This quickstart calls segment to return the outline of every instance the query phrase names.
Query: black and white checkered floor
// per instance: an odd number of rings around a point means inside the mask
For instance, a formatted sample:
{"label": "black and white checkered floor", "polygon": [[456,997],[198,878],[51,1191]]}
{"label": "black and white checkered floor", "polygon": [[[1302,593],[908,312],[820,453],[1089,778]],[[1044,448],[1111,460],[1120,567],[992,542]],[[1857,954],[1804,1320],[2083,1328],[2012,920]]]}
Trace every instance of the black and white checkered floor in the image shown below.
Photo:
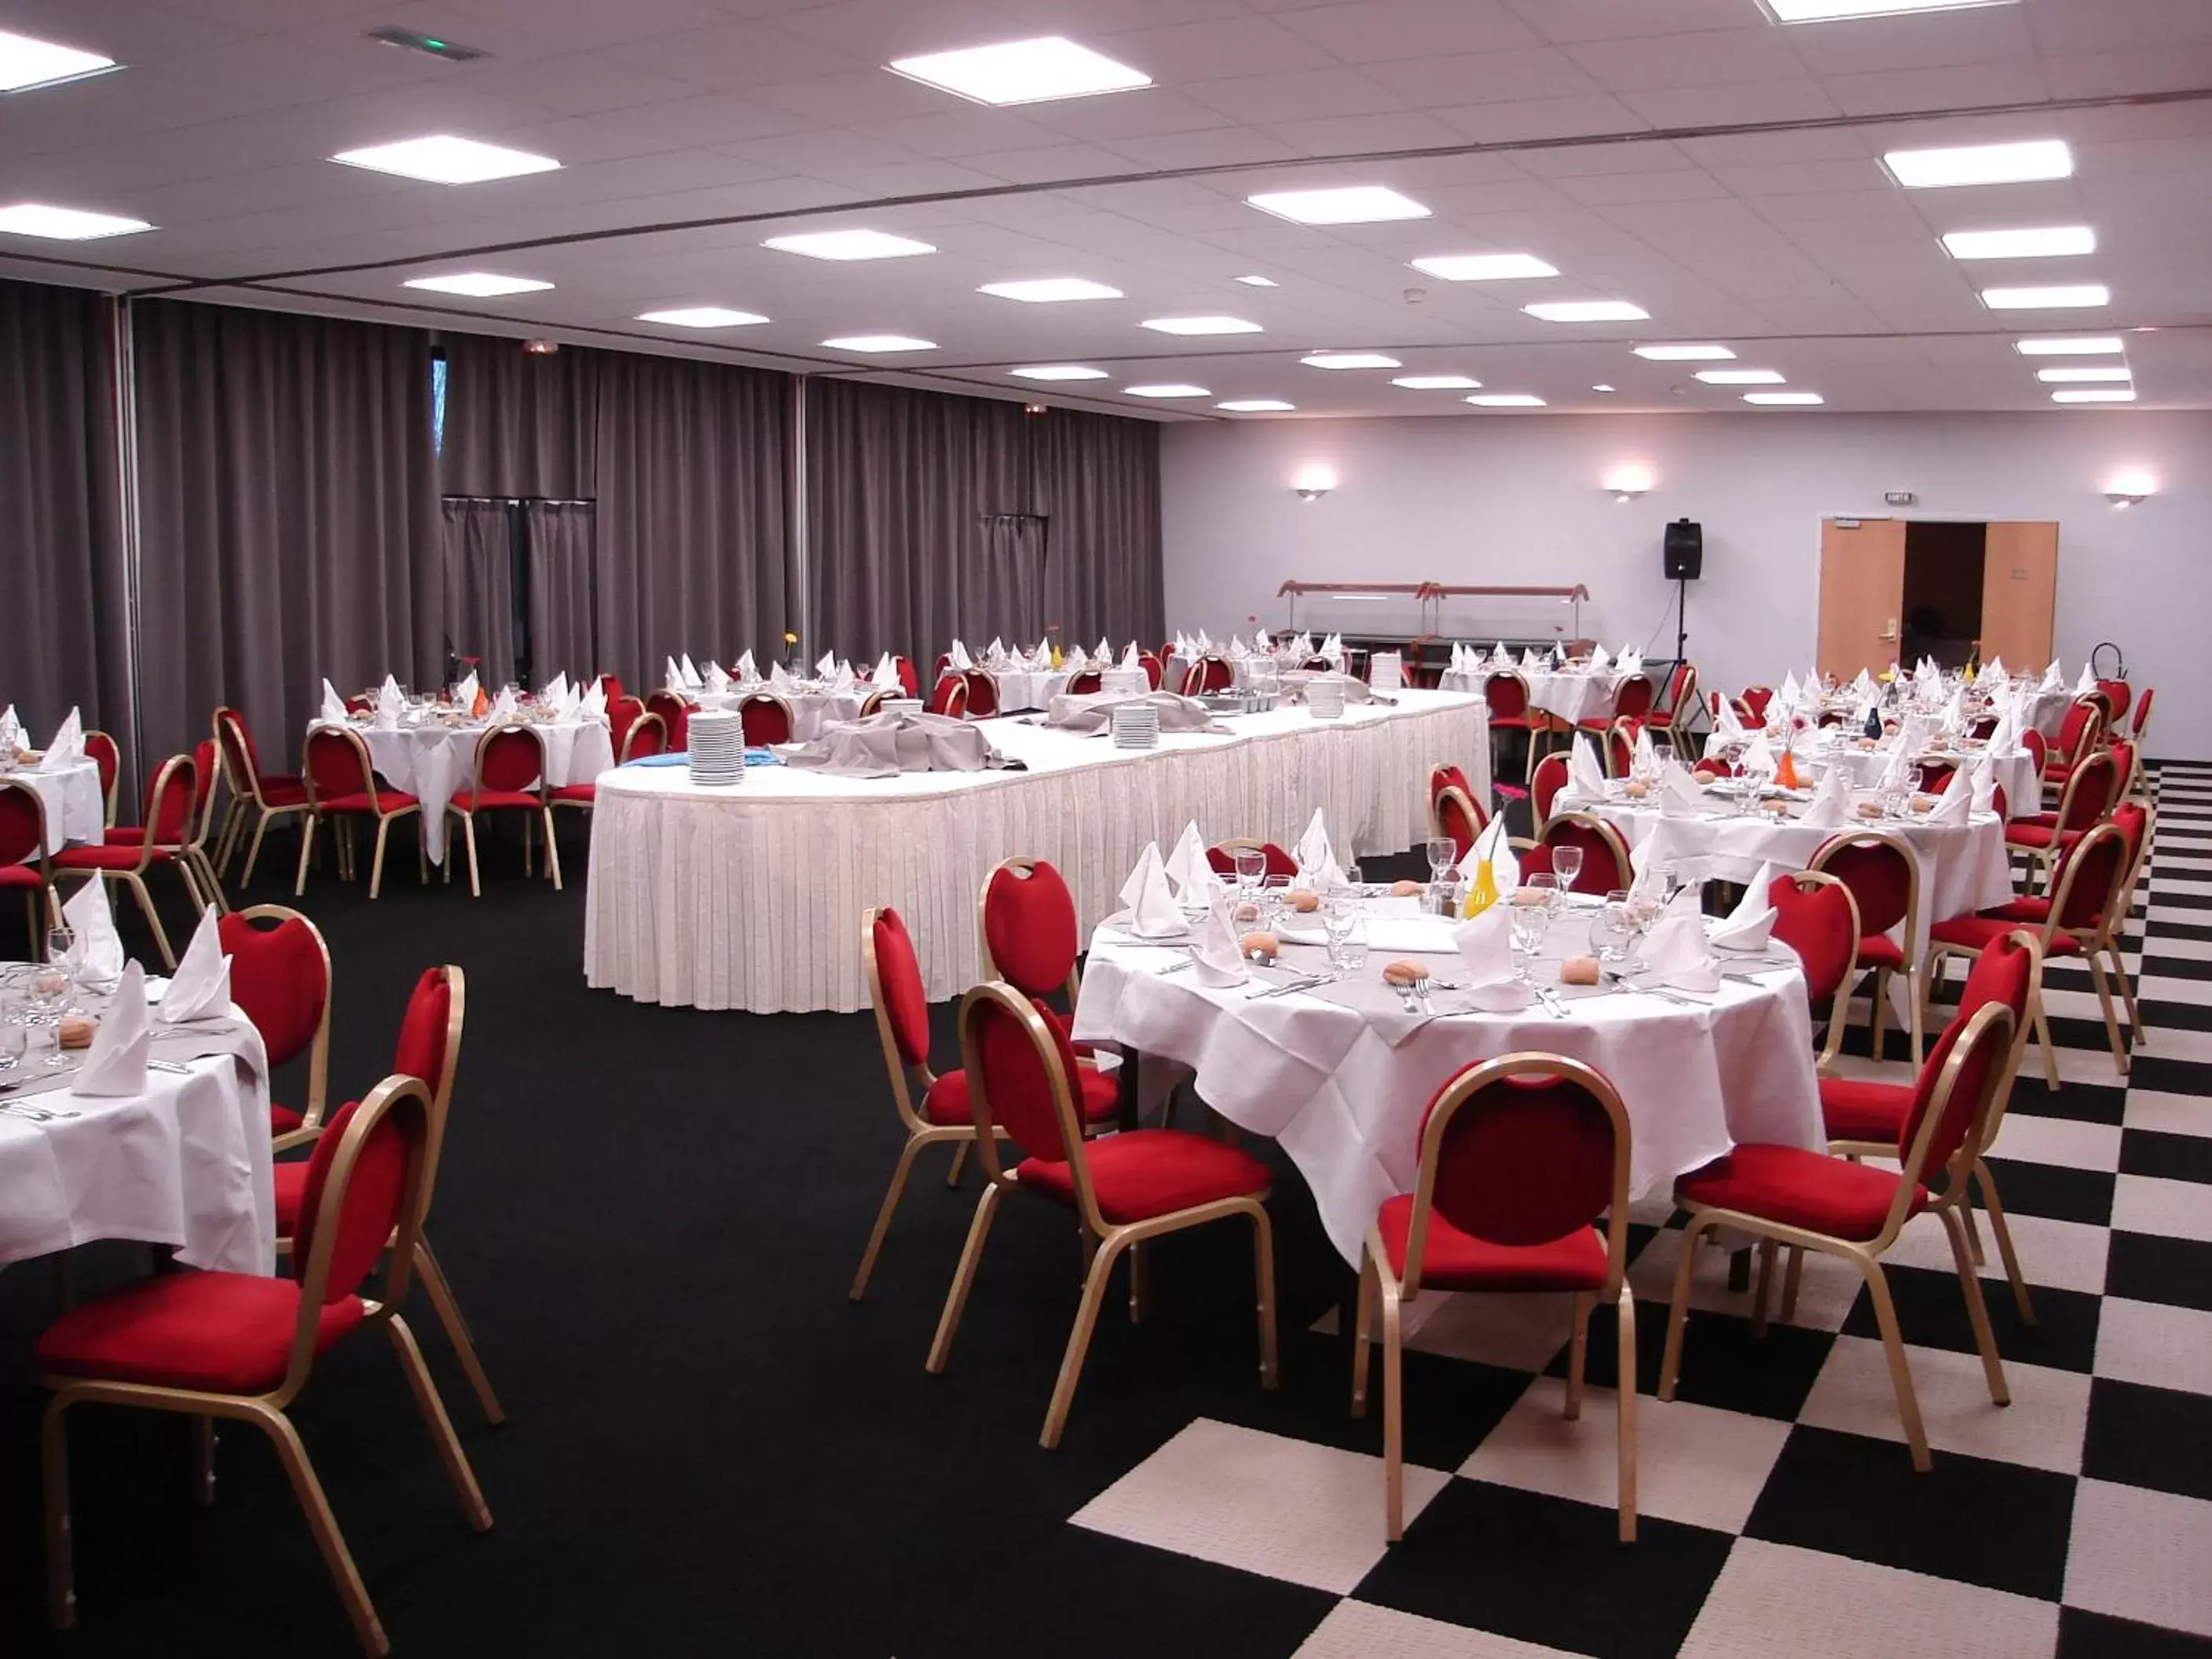
{"label": "black and white checkered floor", "polygon": [[[1533,1659],[1553,1654],[1887,1659],[2212,1654],[2212,767],[2166,766],[2158,776],[2158,831],[2124,952],[2150,1035],[2121,1079],[2084,970],[2057,965],[2045,979],[2064,1086],[2048,1092],[2031,1050],[1992,1158],[2040,1322],[2022,1324],[1990,1250],[1987,1297],[2013,1394],[2007,1410],[1990,1403],[1940,1225],[1923,1218],[1887,1259],[1936,1462],[1929,1474],[1911,1470],[1867,1294],[1847,1264],[1814,1258],[1795,1321],[1755,1342],[1719,1252],[1698,1284],[1678,1401],[1653,1395],[1679,1235],[1659,1205],[1638,1255],[1641,1536],[1631,1548],[1613,1543],[1613,1412],[1599,1388],[1577,1423],[1561,1420],[1565,1297],[1428,1297],[1407,1362],[1407,1534],[1396,1547],[1382,1541],[1379,1423],[1346,1413],[1346,1376],[1302,1411],[1268,1410],[1268,1431],[1206,1417],[1192,1422],[1075,1512],[1057,1562],[1106,1572],[1128,1593],[1211,1608],[1216,1652],[1324,1659]],[[1591,1379],[1615,1376],[1609,1320],[1592,1321]],[[1902,1060],[1861,1070],[1905,1076]]]}

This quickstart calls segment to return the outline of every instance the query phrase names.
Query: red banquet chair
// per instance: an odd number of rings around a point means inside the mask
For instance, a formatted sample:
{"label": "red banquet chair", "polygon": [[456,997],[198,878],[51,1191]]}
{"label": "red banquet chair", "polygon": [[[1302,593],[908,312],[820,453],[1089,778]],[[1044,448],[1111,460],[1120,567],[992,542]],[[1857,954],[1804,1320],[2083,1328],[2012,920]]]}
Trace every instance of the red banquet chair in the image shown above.
{"label": "red banquet chair", "polygon": [[287,907],[262,903],[226,915],[218,922],[218,939],[230,963],[232,999],[246,1014],[263,1041],[272,1072],[304,1052],[308,1055],[305,1103],[298,1109],[271,1101],[270,1110],[273,1151],[286,1152],[313,1141],[322,1132],[326,1102],[330,1021],[333,977],[327,943],[310,919]]}
{"label": "red banquet chair", "polygon": [[2100,678],[2096,683],[2096,690],[2106,699],[2106,725],[2108,728],[2115,726],[2128,714],[2133,694],[2129,682],[2122,678]]}
{"label": "red banquet chair", "polygon": [[1352,1415],[1364,1415],[1375,1307],[1382,1320],[1386,1537],[1395,1543],[1403,1536],[1401,1333],[1404,1313],[1423,1291],[1573,1293],[1564,1417],[1575,1421],[1582,1408],[1589,1316],[1601,1301],[1617,1315],[1618,1528],[1621,1543],[1636,1540],[1635,1300],[1626,1277],[1632,1249],[1628,1217],[1632,1141],[1626,1109],[1608,1079],[1584,1063],[1559,1055],[1523,1052],[1469,1065],[1448,1080],[1428,1105],[1419,1133],[1415,1191],[1384,1200],[1368,1231],[1363,1259],[1353,1354]]}
{"label": "red banquet chair", "polygon": [[1265,860],[1264,877],[1295,878],[1298,868],[1294,856],[1278,844],[1253,838],[1242,837],[1229,839],[1207,848],[1207,861],[1215,874],[1231,881],[1236,877],[1236,855],[1242,851],[1256,850],[1261,853]]}
{"label": "red banquet chair", "polygon": [[1001,713],[997,678],[989,671],[981,668],[971,668],[961,672],[967,684],[966,717],[978,720],[995,718]]}
{"label": "red banquet chair", "polygon": [[1071,696],[1097,694],[1103,690],[1103,675],[1100,670],[1090,668],[1075,672],[1068,678],[1065,694]]}
{"label": "red banquet chair", "polygon": [[83,753],[94,762],[98,771],[103,799],[103,825],[112,827],[116,822],[118,787],[120,768],[119,747],[112,736],[103,730],[94,728],[82,732]]}
{"label": "red banquet chair", "polygon": [[[229,907],[204,846],[211,825],[218,765],[216,744],[211,739],[203,739],[193,748],[194,793],[189,812],[176,840],[161,843],[161,851],[176,863],[196,912],[211,905],[222,913]],[[146,823],[155,821],[150,791],[139,825],[109,827],[103,834],[104,845],[137,848],[147,839]]]}
{"label": "red banquet chair", "polygon": [[1621,717],[1603,728],[1604,760],[1607,775],[1618,779],[1626,779],[1632,775],[1637,739],[1642,729],[1642,722],[1635,718]]}
{"label": "red banquet chair", "polygon": [[1224,658],[1209,654],[1191,664],[1184,672],[1180,690],[1182,696],[1192,696],[1229,691],[1234,685],[1234,672],[1231,664]]}
{"label": "red banquet chair", "polygon": [[919,696],[919,683],[917,669],[912,659],[905,655],[894,655],[893,665],[904,698],[911,699]]}
{"label": "red banquet chair", "polygon": [[164,963],[173,972],[175,958],[144,878],[158,865],[177,867],[197,914],[200,905],[196,884],[178,853],[188,836],[197,787],[197,768],[191,756],[174,756],[162,763],[147,793],[145,816],[137,840],[65,848],[49,860],[52,873],[106,880],[128,886],[152,932]]}
{"label": "red banquet chair", "polygon": [[[213,1419],[240,1420],[270,1438],[363,1650],[380,1656],[390,1645],[288,1410],[308,1383],[317,1360],[357,1329],[381,1327],[391,1341],[468,1524],[481,1533],[493,1519],[416,1340],[402,1316],[431,1162],[432,1100],[419,1080],[394,1075],[334,1117],[306,1168],[304,1224],[289,1277],[190,1270],[160,1274],[66,1312],[39,1338],[34,1356],[41,1385],[53,1392],[45,1413],[43,1438],[49,1620],[58,1629],[75,1622],[66,1413],[81,1404],[118,1405],[180,1413],[193,1420],[198,1502],[212,1503]],[[386,1243],[398,1238],[378,1295],[364,1294]]]}
{"label": "red banquet chair", "polygon": [[[317,831],[326,821],[331,823],[341,878],[350,878],[356,866],[350,825],[356,820],[372,820],[377,824],[368,896],[373,900],[379,896],[384,856],[391,823],[410,815],[420,817],[421,804],[416,795],[378,786],[368,748],[357,732],[334,726],[319,726],[310,732],[305,744],[303,772],[307,787],[308,816],[303,828],[295,896],[302,895]],[[427,884],[427,857],[417,827],[418,878]]]}
{"label": "red banquet chair", "polygon": [[1617,721],[1625,719],[1640,721],[1652,719],[1656,694],[1649,677],[1639,672],[1625,675],[1616,685],[1611,710],[1585,718],[1578,723],[1581,729],[1600,734],[1611,731]]}
{"label": "red banquet chair", "polygon": [[1589,814],[1567,811],[1547,819],[1535,844],[1520,852],[1521,877],[1553,872],[1552,854],[1555,848],[1565,847],[1579,849],[1584,855],[1570,891],[1600,895],[1628,889],[1633,879],[1630,853],[1624,840],[1613,826]]}
{"label": "red banquet chair", "polygon": [[2075,699],[2063,716],[2060,731],[2040,775],[2047,785],[2063,786],[2079,766],[2097,751],[2103,738],[2107,719],[2101,702],[2087,696]]}
{"label": "red banquet chair", "polygon": [[1835,877],[1819,871],[1807,871],[1779,877],[1770,884],[1766,902],[1778,911],[1772,935],[1797,956],[1808,985],[1808,999],[1815,1012],[1824,1000],[1831,1005],[1827,1034],[1816,1063],[1817,1073],[1825,1079],[1834,1066],[1846,1025],[1850,988],[1856,977],[1862,927],[1856,903],[1850,888]]}
{"label": "red banquet chair", "polygon": [[1650,710],[1646,723],[1666,732],[1677,748],[1682,748],[1688,733],[1689,724],[1699,707],[1697,685],[1697,672],[1693,664],[1678,661],[1669,676],[1667,690],[1658,704]]}
{"label": "red banquet chair", "polygon": [[1146,675],[1150,690],[1159,690],[1164,678],[1163,658],[1148,652],[1139,653],[1139,665]]}
{"label": "red banquet chair", "polygon": [[[617,745],[618,766],[639,757],[661,754],[666,750],[665,727],[658,715],[640,713],[625,728]],[[549,792],[549,805],[556,809],[564,807],[588,811],[596,805],[596,788],[592,781],[553,787]]]}
{"label": "red banquet chair", "polygon": [[2140,749],[2146,736],[2155,695],[2155,687],[2147,687],[2136,704],[2130,732],[2131,738]]}
{"label": "red banquet chair", "polygon": [[2062,854],[2086,832],[2107,817],[2120,796],[2122,779],[2118,760],[2112,750],[2100,750],[2087,757],[2081,765],[2069,770],[2057,811],[2015,818],[2005,824],[2003,836],[2007,847],[2027,852],[2031,884],[2039,885]]}
{"label": "red banquet chair", "polygon": [[53,926],[60,923],[60,903],[52,884],[48,855],[44,799],[31,785],[0,777],[0,891],[20,891],[25,894],[30,942],[28,961],[44,961],[46,926],[42,924],[40,904],[43,898],[46,916]]}
{"label": "red banquet chair", "polygon": [[[504,1413],[479,1359],[467,1325],[422,1229],[434,1194],[465,1023],[465,981],[462,969],[451,964],[426,969],[418,978],[404,1013],[392,1063],[392,1073],[420,1082],[430,1091],[429,1136],[413,1247],[412,1271],[418,1276],[489,1422],[503,1424]],[[309,1212],[310,1163],[287,1159],[273,1165],[278,1252],[295,1251],[301,1218]]]}
{"label": "red banquet chair", "polygon": [[1432,836],[1450,838],[1455,848],[1455,862],[1464,858],[1488,824],[1488,816],[1463,788],[1455,785],[1446,785],[1435,793],[1431,803],[1430,825]]}
{"label": "red banquet chair", "polygon": [[624,696],[608,700],[606,706],[611,745],[618,756],[623,752],[630,728],[645,712],[643,702],[634,697]]}
{"label": "red banquet chair", "polygon": [[273,820],[307,813],[308,807],[304,780],[297,775],[277,775],[263,772],[250,731],[239,710],[225,706],[214,711],[214,733],[231,798],[216,853],[217,872],[227,871],[246,834],[248,817],[252,819],[252,833],[240,879],[242,887],[249,885],[265,830]]}
{"label": "red banquet chair", "polygon": [[[861,1300],[918,1153],[929,1146],[951,1143],[955,1149],[946,1185],[957,1185],[969,1146],[978,1133],[963,1070],[939,1074],[931,1070],[927,1000],[913,940],[896,911],[886,907],[867,910],[861,920],[861,946],[872,1008],[896,1112],[908,1136],[848,1295],[851,1300]],[[1112,1126],[1118,1113],[1118,1087],[1113,1077],[1078,1066],[1076,1081],[1085,1133]]]}
{"label": "red banquet chair", "polygon": [[783,696],[772,691],[760,690],[745,694],[738,707],[745,745],[754,747],[791,743],[795,736],[796,722],[792,706]]}
{"label": "red banquet chair", "polygon": [[688,721],[694,707],[683,695],[664,689],[648,694],[645,700],[645,709],[659,716],[666,731],[670,749],[681,753],[688,749]]}
{"label": "red banquet chair", "polygon": [[602,672],[597,678],[597,684],[610,709],[617,702],[625,700],[629,696],[619,676],[611,672]]}
{"label": "red banquet chair", "polygon": [[1887,992],[1892,977],[1902,977],[1907,992],[1911,1056],[1917,1065],[1923,1050],[1924,994],[1921,965],[1916,958],[1920,898],[1918,862],[1910,846],[1895,834],[1872,830],[1840,832],[1822,843],[1809,861],[1809,869],[1834,876],[1850,888],[1858,908],[1861,928],[1856,972],[1873,971],[1875,976],[1870,1015],[1871,1052],[1877,1060],[1882,1056],[1887,1013]]}
{"label": "red banquet chair", "polygon": [[1764,685],[1747,686],[1738,701],[1744,711],[1747,713],[1754,722],[1763,723],[1774,695],[1773,688]]}
{"label": "red banquet chair", "polygon": [[943,675],[936,684],[927,708],[928,713],[957,719],[964,718],[968,713],[969,689],[967,680],[959,674],[948,672]]}
{"label": "red banquet chair", "polygon": [[1529,778],[1529,797],[1534,830],[1539,836],[1550,816],[1553,804],[1567,782],[1569,773],[1567,756],[1563,752],[1557,751],[1547,755],[1534,765]]}
{"label": "red banquet chair", "polygon": [[[1223,1219],[1243,1217],[1254,1225],[1262,1385],[1273,1390],[1278,1374],[1271,1229],[1265,1205],[1272,1180],[1267,1166],[1248,1153],[1212,1138],[1169,1128],[1133,1130],[1085,1141],[1076,1061],[1063,1031],[1011,985],[992,981],[969,991],[959,1010],[963,1064],[986,1182],[926,1364],[932,1375],[944,1371],[998,1204],[1009,1191],[1030,1192],[1075,1212],[1087,1268],[1081,1300],[1039,1440],[1047,1449],[1059,1444],[1113,1266],[1122,1253],[1130,1252],[1129,1300],[1133,1323],[1143,1318],[1146,1264],[1140,1252],[1148,1239]],[[1023,1158],[1009,1170],[1000,1158],[1000,1130]]]}
{"label": "red banquet chair", "polygon": [[[446,812],[460,820],[467,852],[471,896],[481,897],[476,825],[478,816],[503,811],[521,813],[525,874],[532,874],[532,823],[543,826],[546,872],[556,892],[562,888],[543,738],[534,727],[512,724],[494,726],[480,735],[475,746],[471,787],[452,796]],[[452,863],[449,854],[445,869],[446,880],[451,880]]]}
{"label": "red banquet chair", "polygon": [[1937,1213],[1946,1229],[1991,1400],[2002,1406],[2010,1399],[1960,1214],[2003,1078],[2014,1021],[2008,1007],[1995,1002],[1947,1029],[1919,1068],[1911,1105],[1888,1152],[1900,1166],[1894,1170],[1784,1144],[1740,1143],[1717,1162],[1677,1181],[1674,1201],[1691,1214],[1680,1242],[1658,1390],[1662,1401],[1674,1399],[1692,1275],[1702,1237],[1718,1228],[1757,1237],[1760,1267],[1753,1291],[1753,1331],[1764,1334],[1773,1261],[1778,1246],[1792,1246],[1840,1256],[1858,1269],[1868,1285],[1914,1468],[1925,1473],[1932,1465],[1888,1282],[1880,1258],[1895,1243],[1908,1220],[1924,1211]]}

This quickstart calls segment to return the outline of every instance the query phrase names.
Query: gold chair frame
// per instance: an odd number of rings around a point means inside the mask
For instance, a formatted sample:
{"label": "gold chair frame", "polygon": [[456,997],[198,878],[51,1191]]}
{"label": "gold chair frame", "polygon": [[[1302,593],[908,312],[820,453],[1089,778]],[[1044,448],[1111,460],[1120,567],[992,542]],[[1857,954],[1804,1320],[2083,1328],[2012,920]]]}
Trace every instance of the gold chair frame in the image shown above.
{"label": "gold chair frame", "polygon": [[[418,819],[418,882],[428,884],[427,849],[420,824],[421,805],[419,799],[388,813],[381,805],[373,760],[366,744],[358,732],[344,726],[318,726],[303,744],[301,775],[307,796],[307,817],[303,825],[294,896],[302,896],[317,830],[325,819],[308,757],[313,738],[319,732],[336,734],[353,748],[361,762],[362,777],[377,827],[368,894],[372,902],[379,896],[389,829],[393,823],[413,815]],[[357,871],[350,823],[334,817],[330,823],[340,879],[352,879]]]}
{"label": "gold chair frame", "polygon": [[241,889],[249,885],[265,831],[272,819],[295,814],[313,814],[309,801],[273,805],[265,799],[241,721],[234,714],[219,710],[214,718],[218,760],[231,793],[216,857],[217,871],[227,870],[244,835],[249,810],[254,816],[253,830],[241,876]]}
{"label": "gold chair frame", "polygon": [[2125,780],[2119,776],[2118,763],[2109,750],[2100,749],[2088,753],[2075,765],[2061,791],[2050,842],[2042,848],[2016,848],[2008,845],[2008,854],[2016,851],[2026,854],[2029,867],[2026,876],[2031,892],[2046,884],[2051,872],[2065,851],[2060,837],[2081,793],[2093,778],[2104,793],[2105,805],[2088,827],[2109,820],[2112,811],[2125,795]]}
{"label": "gold chair frame", "polygon": [[[448,815],[461,818],[467,854],[471,897],[481,897],[477,848],[473,823],[484,790],[483,769],[487,746],[495,738],[509,732],[525,732],[538,748],[538,769],[535,787],[511,793],[536,794],[538,800],[537,814],[544,830],[546,869],[555,892],[563,890],[552,809],[548,751],[543,737],[534,726],[509,720],[491,726],[479,734],[473,750],[470,798],[471,805],[465,809],[450,799],[444,809]],[[532,820],[526,814],[521,820],[526,878],[533,875]],[[450,884],[453,866],[449,839],[443,878]],[[382,833],[380,830],[379,857],[380,860]],[[510,811],[516,809],[501,807],[489,810]]]}
{"label": "gold chair frame", "polygon": [[1856,896],[1842,880],[1817,869],[1788,873],[1779,878],[1792,881],[1802,890],[1813,890],[1823,885],[1839,889],[1849,903],[1852,924],[1850,953],[1847,966],[1832,998],[1826,1039],[1816,1057],[1816,1075],[1832,1077],[1847,1026],[1850,991],[1858,978],[1857,950],[1863,934]]}
{"label": "gold chair frame", "polygon": [[[50,927],[62,926],[60,900],[54,883],[48,850],[44,799],[34,787],[11,777],[0,777],[0,790],[20,792],[31,805],[37,836],[36,866],[40,878]],[[46,959],[45,935],[47,929],[40,927],[38,903],[34,900],[27,905],[29,936],[28,960],[40,963]]]}
{"label": "gold chair frame", "polygon": [[306,926],[319,951],[324,974],[325,992],[321,1016],[309,1049],[307,1091],[301,1126],[273,1138],[272,1152],[281,1152],[309,1144],[319,1136],[326,1109],[330,1030],[336,983],[327,942],[310,917],[295,909],[271,902],[253,905],[235,913],[240,921],[298,921]]}
{"label": "gold chair frame", "polygon": [[1917,1068],[1925,1048],[1924,1036],[1927,962],[1915,944],[1921,939],[1921,872],[1919,860],[1910,842],[1894,832],[1880,829],[1843,827],[1817,848],[1808,867],[1812,872],[1826,873],[1829,862],[1847,848],[1878,844],[1892,848],[1904,858],[1908,872],[1906,908],[1902,925],[1899,967],[1869,966],[1876,977],[1869,1009],[1871,1054],[1877,1060],[1883,1057],[1888,1012],[1887,994],[1891,976],[1901,974],[1905,982],[1911,1061]]}
{"label": "gold chair frame", "polygon": [[[200,902],[194,878],[180,857],[171,849],[173,844],[158,843],[152,839],[153,823],[144,825],[145,837],[139,844],[139,863],[127,869],[60,868],[56,875],[94,878],[127,885],[149,926],[166,967],[173,974],[177,964],[172,946],[143,878],[158,861],[175,863],[197,914]],[[158,817],[159,805],[169,788],[173,775],[180,768],[185,773],[186,820],[189,823],[191,794],[196,792],[197,764],[189,755],[177,755],[162,763],[148,796],[149,819]]]}
{"label": "gold chair frame", "polygon": [[1478,838],[1486,829],[1489,818],[1476,805],[1470,795],[1455,785],[1446,785],[1431,793],[1429,811],[1429,831],[1432,838],[1451,838],[1443,810],[1446,800],[1456,800]]}

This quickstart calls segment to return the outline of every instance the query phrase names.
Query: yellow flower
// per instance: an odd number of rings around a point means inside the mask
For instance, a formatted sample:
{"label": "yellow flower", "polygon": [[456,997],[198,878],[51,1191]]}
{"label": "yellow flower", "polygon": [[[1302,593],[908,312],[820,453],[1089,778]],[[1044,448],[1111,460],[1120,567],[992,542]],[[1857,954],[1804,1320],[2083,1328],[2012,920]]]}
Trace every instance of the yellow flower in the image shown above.
{"label": "yellow flower", "polygon": [[799,637],[796,633],[787,631],[783,635],[784,642],[787,644],[797,644]]}

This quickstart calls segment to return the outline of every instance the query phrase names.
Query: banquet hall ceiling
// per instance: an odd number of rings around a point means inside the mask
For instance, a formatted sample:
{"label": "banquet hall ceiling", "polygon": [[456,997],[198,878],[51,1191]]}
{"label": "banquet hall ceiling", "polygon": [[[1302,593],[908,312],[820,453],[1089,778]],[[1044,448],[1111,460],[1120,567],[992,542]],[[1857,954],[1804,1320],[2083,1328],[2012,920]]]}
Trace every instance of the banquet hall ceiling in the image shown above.
{"label": "banquet hall ceiling", "polygon": [[[1771,368],[1835,410],[2051,410],[2051,391],[2011,343],[2024,335],[2120,334],[2141,409],[2212,407],[2212,0],[2020,0],[1888,17],[1784,25],[1758,0],[0,0],[0,29],[100,52],[118,70],[0,96],[0,204],[36,201],[131,216],[155,229],[75,243],[0,234],[0,275],[718,356],[1172,417],[1291,418],[1218,412],[1222,401],[1279,398],[1302,414],[1527,416],[1469,406],[1463,390],[1401,388],[1393,377],[1461,374],[1558,410],[1745,410],[1741,387],[1694,380],[1699,368]],[[994,108],[885,70],[893,58],[1057,33],[1152,77],[1143,89]],[[449,186],[331,163],[337,151],[444,132],[557,158],[558,171]],[[1894,149],[2055,139],[2071,148],[2073,175],[2040,182],[1907,191],[1879,160]],[[1429,210],[1426,218],[1304,226],[1248,205],[1249,195],[1333,185],[1387,185]],[[2087,225],[2093,253],[1999,260],[1953,258],[1943,232]],[[884,231],[932,245],[928,256],[837,263],[765,248],[767,238],[839,228]],[[1454,283],[1410,268],[1415,258],[1510,251],[1548,261],[1554,277]],[[1977,292],[1993,284],[2107,284],[2110,303],[2087,309],[1992,311]],[[401,283],[459,270],[536,278],[551,289],[492,300],[427,294]],[[1029,305],[978,293],[985,283],[1089,278],[1125,298]],[[1547,323],[1520,309],[1535,301],[1630,300],[1648,321]],[[648,310],[730,307],[770,320],[705,332],[635,320]],[[440,35],[487,54],[456,64],[366,39],[384,25]],[[1145,319],[1222,313],[1261,331],[1192,338],[1143,328]],[[1725,342],[1735,363],[1650,362],[1632,345]],[[921,337],[934,349],[869,357],[823,342],[881,332]],[[1298,361],[1316,349],[1384,353],[1401,367],[1328,371]],[[1023,364],[1084,364],[1105,377],[1042,387],[1009,375]],[[1160,381],[1202,386],[1206,396],[1152,402],[1121,389]]]}

